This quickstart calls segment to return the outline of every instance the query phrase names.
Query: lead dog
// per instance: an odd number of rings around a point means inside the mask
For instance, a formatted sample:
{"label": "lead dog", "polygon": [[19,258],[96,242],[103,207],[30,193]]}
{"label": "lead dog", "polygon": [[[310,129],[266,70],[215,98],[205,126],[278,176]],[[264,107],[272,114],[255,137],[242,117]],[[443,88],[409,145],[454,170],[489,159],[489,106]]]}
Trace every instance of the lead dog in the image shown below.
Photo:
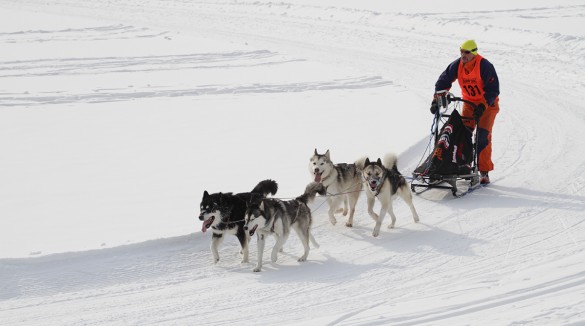
{"label": "lead dog", "polygon": [[[374,238],[379,235],[380,228],[387,211],[391,215],[392,221],[388,228],[394,228],[396,218],[392,206],[392,201],[396,196],[400,196],[407,204],[410,208],[415,222],[419,222],[419,218],[412,201],[412,194],[404,178],[397,169],[397,157],[393,154],[387,154],[384,158],[383,164],[379,157],[376,162],[371,162],[367,157],[363,163],[358,163],[358,168],[362,171],[363,179],[367,182],[366,190],[368,209],[368,213],[376,222],[373,232]],[[373,208],[376,198],[381,202],[381,209],[379,215],[373,212]]]}
{"label": "lead dog", "polygon": [[253,270],[255,272],[261,272],[265,239],[268,235],[272,235],[276,237],[276,242],[272,250],[271,261],[276,262],[278,253],[282,248],[289,236],[291,228],[294,229],[299,237],[304,248],[304,254],[297,260],[300,262],[305,261],[309,253],[309,239],[315,247],[319,246],[313,237],[310,230],[312,222],[311,211],[307,204],[313,201],[317,193],[321,195],[325,195],[326,191],[323,185],[318,183],[311,183],[306,188],[304,194],[290,201],[284,201],[277,199],[269,198],[256,200],[252,199],[248,204],[244,229],[248,231],[251,237],[257,231],[257,245],[258,249],[257,254],[258,258],[257,265]]}
{"label": "lead dog", "polygon": [[323,184],[330,195],[327,199],[329,206],[328,215],[331,223],[335,225],[337,221],[334,215],[340,208],[342,203],[344,204],[343,215],[347,215],[349,205],[349,217],[346,223],[346,227],[352,227],[356,204],[359,198],[362,188],[362,181],[361,176],[355,164],[342,163],[334,164],[331,160],[329,150],[323,154],[319,154],[315,148],[314,154],[310,157],[309,171],[315,182],[319,182]]}
{"label": "lead dog", "polygon": [[241,246],[242,259],[242,263],[247,263],[249,252],[248,248],[249,238],[248,233],[244,230],[246,206],[247,202],[255,198],[263,198],[270,194],[274,195],[278,191],[278,186],[276,182],[270,179],[259,182],[251,192],[234,194],[232,193],[218,193],[210,194],[205,190],[200,206],[200,212],[199,219],[203,221],[202,232],[206,232],[210,227],[213,233],[211,244],[211,251],[213,255],[213,262],[217,263],[219,259],[218,247],[224,239],[224,235],[231,234],[237,237]]}

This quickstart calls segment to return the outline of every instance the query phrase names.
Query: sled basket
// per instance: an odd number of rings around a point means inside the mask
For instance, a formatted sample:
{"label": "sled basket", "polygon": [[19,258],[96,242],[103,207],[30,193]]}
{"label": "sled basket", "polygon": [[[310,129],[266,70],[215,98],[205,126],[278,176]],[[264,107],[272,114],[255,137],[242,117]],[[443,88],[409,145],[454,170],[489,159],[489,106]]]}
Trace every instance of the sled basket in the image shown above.
{"label": "sled basket", "polygon": [[[429,144],[435,144],[432,150],[425,159],[426,151],[423,155],[422,163],[414,170],[411,185],[411,190],[418,194],[432,188],[450,189],[453,195],[458,197],[479,186],[479,176],[477,166],[477,134],[464,125],[463,121],[474,119],[461,116],[457,109],[463,101],[475,108],[475,104],[454,96],[450,93],[442,92],[437,94],[437,102],[439,107],[434,116],[431,139]],[[462,180],[470,183],[465,193],[458,192],[458,184]]]}

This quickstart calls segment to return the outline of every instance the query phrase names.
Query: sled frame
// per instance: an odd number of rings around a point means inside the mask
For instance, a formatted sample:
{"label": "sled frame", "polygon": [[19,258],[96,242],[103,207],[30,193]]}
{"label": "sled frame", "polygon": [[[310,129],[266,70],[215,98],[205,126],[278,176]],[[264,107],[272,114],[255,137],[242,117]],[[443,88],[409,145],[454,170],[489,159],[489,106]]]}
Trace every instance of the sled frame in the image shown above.
{"label": "sled frame", "polygon": [[[477,140],[478,134],[477,132],[478,120],[475,121],[476,129],[473,133],[472,142],[472,153],[471,172],[467,174],[435,174],[429,175],[422,173],[413,172],[411,184],[411,191],[418,195],[432,188],[450,190],[455,197],[460,197],[475,189],[480,186],[477,159]],[[447,112],[451,112],[456,109],[456,105],[451,105],[452,103],[457,102],[467,103],[475,109],[477,107],[474,103],[455,96],[447,91],[436,92],[438,108],[433,118],[432,135],[431,141],[436,145],[439,136],[439,132],[450,116]],[[469,182],[469,186],[465,192],[459,192],[457,182],[464,181]],[[461,119],[466,120],[471,120],[474,118],[463,117],[462,115]],[[425,159],[426,151],[421,160],[421,162]]]}

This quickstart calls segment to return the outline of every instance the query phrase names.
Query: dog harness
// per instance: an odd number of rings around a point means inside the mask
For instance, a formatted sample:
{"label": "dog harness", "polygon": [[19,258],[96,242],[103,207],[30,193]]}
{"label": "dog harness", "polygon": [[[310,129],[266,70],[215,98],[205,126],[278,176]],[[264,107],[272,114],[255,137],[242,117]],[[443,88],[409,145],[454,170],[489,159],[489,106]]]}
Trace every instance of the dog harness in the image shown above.
{"label": "dog harness", "polygon": [[[211,227],[212,229],[220,231],[224,229],[230,224],[236,224],[241,222],[245,222],[245,219],[241,219],[241,220],[227,222],[221,221],[218,224]],[[226,225],[225,227],[221,225]]]}
{"label": "dog harness", "polygon": [[[275,231],[275,227],[276,219],[273,215],[272,220],[272,225],[270,231],[272,233],[276,232]],[[297,208],[297,211],[295,216],[293,220],[291,220],[291,224],[295,222],[297,220],[300,210],[300,204]],[[283,206],[283,209],[287,209]],[[280,204],[282,205],[282,203]],[[263,213],[264,215],[264,212]]]}

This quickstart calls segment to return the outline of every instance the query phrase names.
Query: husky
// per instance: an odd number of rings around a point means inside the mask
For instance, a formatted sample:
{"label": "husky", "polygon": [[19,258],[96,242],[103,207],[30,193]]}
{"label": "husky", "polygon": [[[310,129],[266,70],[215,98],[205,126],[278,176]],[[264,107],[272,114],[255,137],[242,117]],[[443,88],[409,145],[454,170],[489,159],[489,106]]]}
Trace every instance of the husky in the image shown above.
{"label": "husky", "polygon": [[249,238],[248,233],[244,230],[246,206],[247,202],[255,198],[266,198],[268,194],[275,195],[278,189],[277,183],[272,180],[268,179],[258,183],[254,189],[248,193],[216,193],[210,194],[205,190],[200,206],[200,211],[199,220],[203,221],[202,232],[205,233],[210,227],[213,233],[211,244],[211,251],[213,255],[213,263],[219,262],[219,255],[218,248],[224,239],[224,235],[231,234],[237,237],[241,246],[242,263],[247,263],[249,252],[248,248]]}
{"label": "husky", "polygon": [[274,235],[277,239],[272,251],[271,261],[276,263],[278,253],[282,248],[289,236],[291,228],[295,230],[301,241],[304,247],[304,253],[298,260],[299,262],[306,261],[309,251],[309,242],[310,240],[314,247],[319,247],[311,232],[312,217],[310,208],[308,206],[315,198],[316,194],[324,195],[327,191],[322,184],[313,182],[308,185],[302,195],[290,201],[283,201],[279,199],[271,198],[262,199],[252,198],[248,203],[246,213],[246,219],[244,228],[252,237],[257,231],[257,258],[258,256],[257,266],[252,270],[255,272],[260,272],[262,267],[262,261],[265,242],[265,238],[269,235]]}
{"label": "husky", "polygon": [[[331,195],[327,199],[329,206],[328,217],[333,226],[337,223],[334,213],[342,211],[345,217],[348,213],[349,207],[349,216],[345,226],[352,227],[355,208],[361,192],[363,180],[355,164],[342,163],[334,164],[331,160],[329,150],[323,154],[319,154],[315,148],[314,154],[310,157],[309,172],[315,182],[322,183]],[[343,209],[340,207],[343,202]]]}
{"label": "husky", "polygon": [[[419,223],[419,217],[413,204],[411,192],[405,179],[397,169],[397,158],[395,154],[387,154],[384,158],[383,164],[379,157],[376,162],[371,162],[368,157],[362,162],[358,163],[358,167],[362,172],[363,178],[366,182],[366,192],[368,208],[368,213],[376,223],[373,232],[373,236],[377,237],[386,212],[390,214],[392,221],[388,228],[394,228],[396,219],[395,215],[392,208],[392,201],[398,195],[405,201],[410,208],[415,222]],[[373,208],[376,198],[381,202],[381,209],[379,215],[374,212]]]}

